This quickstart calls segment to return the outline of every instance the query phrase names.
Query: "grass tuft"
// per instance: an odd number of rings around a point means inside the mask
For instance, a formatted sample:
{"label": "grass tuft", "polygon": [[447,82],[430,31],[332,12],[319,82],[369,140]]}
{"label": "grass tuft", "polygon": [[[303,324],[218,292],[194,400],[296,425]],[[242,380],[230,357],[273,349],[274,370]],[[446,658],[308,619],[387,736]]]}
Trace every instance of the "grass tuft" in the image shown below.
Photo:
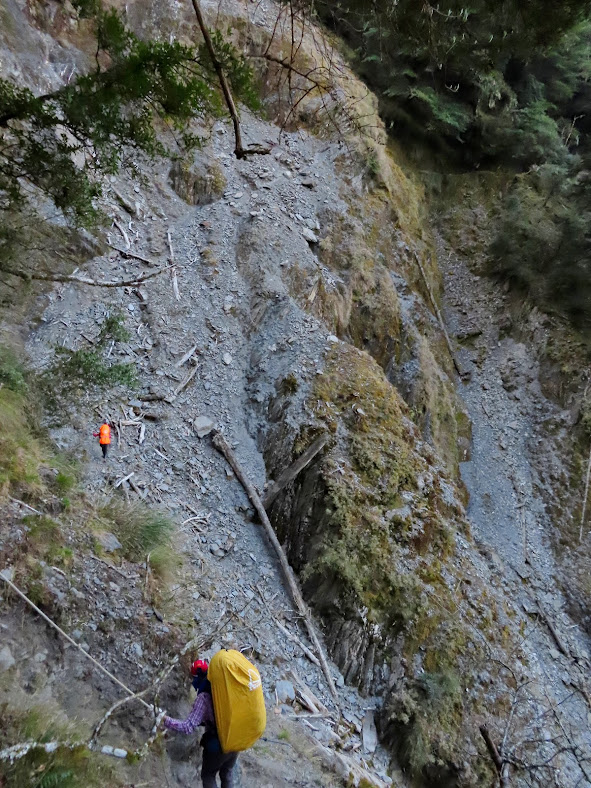
{"label": "grass tuft", "polygon": [[[61,747],[51,753],[35,750],[13,763],[6,761],[0,762],[0,785],[4,788],[99,788],[122,785],[105,759],[88,751],[84,746],[73,748]],[[0,728],[0,749],[25,741],[36,741],[44,743],[51,741],[77,741],[80,737],[80,732],[76,726],[70,726],[60,723],[56,714],[46,707],[34,707],[28,710],[16,709],[5,703],[0,706],[0,717],[2,721]]]}
{"label": "grass tuft", "polygon": [[123,547],[122,553],[128,560],[136,562],[144,561],[150,552],[150,565],[154,571],[164,570],[168,563],[169,556],[172,552],[170,542],[174,526],[171,520],[163,513],[148,507],[140,503],[129,503],[117,498],[112,498],[108,503],[101,507],[99,514],[99,525],[112,531],[120,541]]}

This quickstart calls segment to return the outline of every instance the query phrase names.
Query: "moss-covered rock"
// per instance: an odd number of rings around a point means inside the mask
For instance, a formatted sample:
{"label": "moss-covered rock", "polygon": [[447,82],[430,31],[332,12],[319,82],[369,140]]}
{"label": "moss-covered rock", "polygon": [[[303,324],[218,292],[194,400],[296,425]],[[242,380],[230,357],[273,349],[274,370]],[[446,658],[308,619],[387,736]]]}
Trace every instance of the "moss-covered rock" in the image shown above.
{"label": "moss-covered rock", "polygon": [[503,610],[475,574],[465,551],[467,527],[457,492],[411,418],[409,408],[375,361],[367,353],[342,343],[329,352],[322,375],[317,376],[304,406],[292,387],[279,387],[271,406],[282,413],[264,438],[265,457],[271,476],[298,456],[322,431],[331,434],[330,446],[276,500],[269,513],[291,562],[302,578],[305,594],[327,627],[326,640],[347,682],[385,698],[380,729],[411,773],[431,785],[475,785],[491,770],[476,750],[467,759],[462,752],[476,715],[485,707],[484,692],[476,676],[486,663],[486,649],[503,646],[499,631],[510,624]]}
{"label": "moss-covered rock", "polygon": [[218,163],[197,159],[193,162],[178,160],[173,163],[169,173],[169,180],[172,187],[181,199],[191,205],[205,205],[215,201],[221,197],[226,186],[226,179]]}

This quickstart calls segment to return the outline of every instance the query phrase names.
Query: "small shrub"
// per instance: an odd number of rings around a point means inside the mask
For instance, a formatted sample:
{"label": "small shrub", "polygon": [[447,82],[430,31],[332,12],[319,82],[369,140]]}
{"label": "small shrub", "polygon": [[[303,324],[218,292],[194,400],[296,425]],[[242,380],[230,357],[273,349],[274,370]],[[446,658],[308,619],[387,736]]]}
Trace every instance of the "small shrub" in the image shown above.
{"label": "small shrub", "polygon": [[125,317],[121,311],[115,311],[105,319],[99,334],[99,345],[105,345],[108,341],[123,342],[130,339],[130,333],[125,327],[124,323]]}
{"label": "small shrub", "polygon": [[81,386],[95,386],[99,388],[106,388],[118,385],[133,387],[137,382],[137,376],[134,364],[108,364],[103,358],[102,351],[94,350],[82,350],[73,351],[66,348],[56,348],[56,361],[49,371],[49,375],[52,380],[59,379],[63,391],[71,391]]}
{"label": "small shrub", "polygon": [[49,517],[42,515],[30,515],[21,520],[27,529],[26,552],[28,557],[27,562],[29,568],[28,575],[28,580],[39,580],[43,576],[35,559],[40,559],[52,565],[69,568],[73,560],[73,550],[65,545],[65,540],[59,522]]}
{"label": "small shrub", "polygon": [[67,492],[72,489],[76,481],[74,476],[70,474],[59,471],[55,478],[55,485],[59,493],[63,493]]}
{"label": "small shrub", "polygon": [[25,393],[28,387],[25,378],[25,372],[14,351],[9,348],[0,346],[0,383],[16,393]]}
{"label": "small shrub", "polygon": [[38,469],[43,457],[42,445],[32,426],[32,419],[28,402],[22,392],[17,392],[5,386],[0,391],[0,422],[2,426],[0,433],[0,490],[4,489],[7,493],[11,492],[19,497],[35,497],[41,488]]}
{"label": "small shrub", "polygon": [[296,375],[293,373],[289,373],[281,382],[279,386],[279,392],[282,394],[287,395],[296,393],[298,391],[299,385]]}

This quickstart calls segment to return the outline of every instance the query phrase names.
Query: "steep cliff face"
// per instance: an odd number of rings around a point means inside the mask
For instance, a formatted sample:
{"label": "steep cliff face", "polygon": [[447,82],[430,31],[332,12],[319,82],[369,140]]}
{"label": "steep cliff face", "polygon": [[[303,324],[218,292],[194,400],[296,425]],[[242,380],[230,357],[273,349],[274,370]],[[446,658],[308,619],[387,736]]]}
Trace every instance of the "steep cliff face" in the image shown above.
{"label": "steep cliff face", "polygon": [[[243,493],[206,438],[198,438],[194,427],[210,421],[224,432],[261,491],[322,435],[326,448],[277,496],[268,513],[322,628],[340,691],[342,717],[314,727],[314,737],[337,751],[357,752],[365,708],[375,709],[385,749],[345,762],[345,778],[385,785],[388,758],[397,758],[417,784],[476,786],[494,784],[494,766],[474,732],[486,720],[500,739],[507,714],[516,720],[517,749],[524,731],[539,735],[545,708],[541,693],[517,703],[524,676],[538,681],[545,667],[522,634],[528,624],[492,553],[472,538],[458,466],[470,456],[470,419],[456,389],[452,361],[427,291],[439,294],[441,279],[422,186],[387,139],[372,97],[331,48],[334,90],[328,110],[313,90],[293,108],[293,87],[277,61],[290,40],[275,4],[203,3],[212,24],[230,25],[234,40],[253,56],[267,119],[241,112],[247,140],[269,145],[269,155],[235,160],[229,124],[208,119],[197,129],[204,137],[203,149],[181,162],[133,160],[139,179],[121,175],[106,184],[100,207],[114,223],[97,234],[100,241],[78,239],[69,252],[96,278],[120,278],[150,271],[144,261],[175,264],[174,272],[136,288],[87,289],[69,282],[22,298],[9,279],[2,332],[14,340],[15,303],[28,318],[19,335],[55,409],[41,415],[55,445],[81,462],[74,513],[69,515],[55,454],[30,451],[40,481],[15,488],[16,473],[5,478],[6,527],[0,529],[2,564],[83,643],[137,690],[137,670],[153,678],[193,634],[204,638],[208,648],[249,643],[263,672],[269,705],[274,703],[273,685],[295,665],[326,706],[332,705],[321,672],[278,633],[277,618],[297,631],[292,605]],[[62,3],[24,4],[3,0],[2,62],[35,90],[56,86],[85,61],[88,42]],[[43,640],[43,659],[26,651],[37,621],[17,632],[12,599],[4,597],[0,609],[11,655],[20,655],[22,665],[5,657],[2,701],[10,709],[47,704],[56,718],[68,720],[75,712],[60,688],[70,674],[76,692],[83,693],[84,659]],[[243,785],[331,785],[336,778],[315,763],[312,744],[278,706],[271,733],[291,742],[288,756],[261,747],[244,760]],[[118,489],[134,502],[163,508],[174,519],[173,561],[152,574],[150,542],[105,552],[99,543],[105,531],[123,529]],[[138,1],[125,7],[137,32],[189,39],[198,36],[189,4]],[[198,777],[189,749],[171,742],[163,767],[155,756],[113,778],[186,785]],[[89,424],[101,416],[119,423],[119,438],[106,465],[89,448]],[[83,363],[90,354],[110,371],[113,360],[131,365],[137,382],[131,391],[111,375],[113,386],[100,388]],[[150,727],[140,713],[114,721],[110,741],[139,745]],[[118,695],[95,680],[89,688],[83,727],[90,728]],[[306,64],[322,62],[329,45],[319,29],[305,29],[298,55]],[[28,503],[54,519],[28,524],[22,506],[8,499],[28,495]],[[178,674],[162,693],[175,710],[182,682]],[[38,544],[50,533],[61,552],[50,554]],[[53,250],[65,232],[49,221]],[[577,770],[564,758],[564,787]],[[392,761],[394,784],[406,784]],[[270,41],[274,61],[260,56]],[[531,752],[547,757],[544,741]],[[550,702],[559,696],[553,676]]]}

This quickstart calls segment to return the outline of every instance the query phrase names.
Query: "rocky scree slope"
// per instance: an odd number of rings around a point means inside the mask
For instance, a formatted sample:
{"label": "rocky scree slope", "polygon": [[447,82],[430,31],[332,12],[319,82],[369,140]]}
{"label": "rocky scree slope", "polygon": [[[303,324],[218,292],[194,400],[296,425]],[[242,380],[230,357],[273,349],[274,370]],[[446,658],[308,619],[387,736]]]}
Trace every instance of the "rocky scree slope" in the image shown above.
{"label": "rocky scree slope", "polygon": [[[242,490],[203,434],[208,420],[227,436],[259,489],[278,476],[321,432],[328,436],[327,450],[279,495],[269,513],[321,623],[335,666],[346,725],[314,723],[313,736],[355,751],[366,708],[377,708],[382,737],[414,777],[435,785],[479,785],[493,783],[493,768],[474,731],[486,719],[500,737],[511,703],[515,678],[538,670],[519,634],[526,619],[504,595],[503,579],[474,546],[454,477],[469,434],[466,415],[454,392],[451,363],[436,321],[426,304],[415,253],[437,284],[432,242],[422,223],[421,194],[377,141],[370,142],[381,167],[367,167],[367,147],[344,148],[341,140],[300,131],[279,136],[277,126],[243,114],[248,137],[273,140],[272,155],[236,162],[227,126],[212,126],[209,144],[184,166],[136,162],[144,182],[115,179],[105,193],[103,208],[116,221],[106,239],[163,262],[173,246],[177,286],[166,276],[132,290],[90,292],[76,285],[63,285],[40,296],[34,310],[42,320],[26,341],[28,354],[35,369],[52,368],[56,345],[74,350],[96,346],[105,317],[121,312],[132,338],[112,345],[107,357],[134,364],[139,382],[136,392],[84,390],[51,423],[51,437],[62,450],[84,459],[84,490],[94,508],[118,491],[168,510],[178,523],[174,545],[185,560],[153,606],[138,598],[141,570],[125,561],[111,569],[92,557],[93,543],[71,523],[63,528],[77,550],[69,578],[42,564],[40,579],[53,607],[93,653],[128,676],[156,670],[198,626],[219,645],[250,642],[269,688],[296,664],[324,705],[331,706],[322,677],[281,634],[273,619],[283,619],[296,630],[291,605]],[[121,424],[121,437],[106,464],[89,449],[89,425],[106,416]],[[147,270],[139,261],[111,251],[87,261],[89,275],[111,277]],[[167,777],[182,786],[195,778],[195,765],[177,741],[168,745]],[[30,694],[60,703],[60,671],[44,668]],[[10,545],[28,537],[16,509],[4,538],[3,558],[20,573]],[[3,609],[10,652],[27,653],[11,618],[14,605],[5,599]],[[258,750],[243,784],[282,759]],[[536,700],[514,712],[516,724],[538,726]],[[273,19],[274,6],[261,4],[255,21],[262,29]],[[374,781],[385,780],[383,750],[373,753]],[[6,658],[8,677],[25,686],[23,668]],[[114,692],[100,684],[90,696],[97,709]],[[306,785],[326,779],[310,761]],[[58,60],[62,49],[46,35],[43,40]],[[131,735],[128,716],[114,728]],[[179,684],[166,690],[173,709]],[[284,784],[299,784],[279,765]],[[162,653],[154,647],[156,636],[166,636]],[[224,611],[232,620],[217,631]],[[71,602],[84,596],[84,613]],[[179,361],[195,345],[195,353],[181,365]],[[173,392],[194,372],[178,396]]]}

